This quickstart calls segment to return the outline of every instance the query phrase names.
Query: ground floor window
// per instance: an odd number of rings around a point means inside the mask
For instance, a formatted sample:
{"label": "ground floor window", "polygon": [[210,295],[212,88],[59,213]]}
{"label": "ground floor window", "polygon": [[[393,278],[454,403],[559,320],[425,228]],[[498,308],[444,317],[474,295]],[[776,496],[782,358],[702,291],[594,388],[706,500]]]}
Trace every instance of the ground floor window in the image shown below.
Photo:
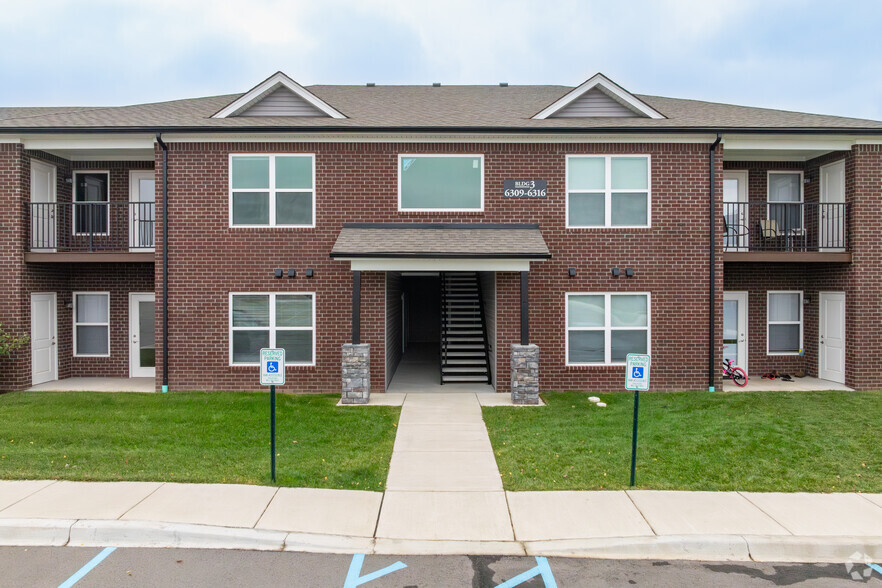
{"label": "ground floor window", "polygon": [[567,293],[566,298],[566,365],[603,365],[624,364],[628,353],[649,354],[650,342],[650,293]]}
{"label": "ground floor window", "polygon": [[802,299],[804,294],[800,291],[769,291],[767,302],[767,355],[795,355],[801,353],[803,338],[803,306]]}
{"label": "ground floor window", "polygon": [[284,348],[286,364],[314,365],[315,339],[315,297],[313,293],[283,293],[275,294],[253,293],[232,293],[230,297],[230,365],[258,365],[260,348]]}
{"label": "ground floor window", "polygon": [[74,334],[73,349],[74,356],[109,356],[109,314],[110,298],[109,293],[90,292],[84,293],[74,292],[73,297]]}

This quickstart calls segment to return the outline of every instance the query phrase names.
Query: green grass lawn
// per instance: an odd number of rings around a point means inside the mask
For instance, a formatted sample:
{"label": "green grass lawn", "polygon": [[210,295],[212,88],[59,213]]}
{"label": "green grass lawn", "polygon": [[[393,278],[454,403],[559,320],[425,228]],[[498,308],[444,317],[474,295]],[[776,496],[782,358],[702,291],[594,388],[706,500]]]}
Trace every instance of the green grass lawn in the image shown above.
{"label": "green grass lawn", "polygon": [[[269,393],[184,393],[156,394],[69,392],[19,392],[0,395],[0,479],[133,480],[270,484]],[[334,407],[340,395],[281,395],[277,395],[277,484],[284,485],[384,491],[400,408],[394,407]]]}
{"label": "green grass lawn", "polygon": [[[645,393],[641,395],[638,442],[637,487],[642,489],[844,492],[882,492],[882,394],[869,392],[721,393],[689,392],[685,393]],[[547,406],[538,408],[495,407],[482,409],[506,490],[559,490],[626,489],[629,482],[633,404],[633,393],[596,394],[609,405],[604,409],[591,405],[585,392],[543,393]]]}

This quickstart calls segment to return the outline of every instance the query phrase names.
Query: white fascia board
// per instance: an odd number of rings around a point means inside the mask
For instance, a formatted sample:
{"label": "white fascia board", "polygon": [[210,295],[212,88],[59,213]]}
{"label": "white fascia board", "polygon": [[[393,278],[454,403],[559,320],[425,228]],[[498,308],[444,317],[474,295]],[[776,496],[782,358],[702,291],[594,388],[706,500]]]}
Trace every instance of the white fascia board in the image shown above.
{"label": "white fascia board", "polygon": [[281,71],[259,84],[212,116],[211,118],[226,118],[246,109],[263,97],[282,85],[330,117],[337,119],[345,119],[346,116],[307,90]]}
{"label": "white fascia board", "polygon": [[723,142],[725,152],[744,150],[821,151],[837,151],[850,150],[860,137],[844,135],[817,136],[807,135],[802,136],[784,135],[768,135],[764,136],[746,135],[725,135]]}
{"label": "white fascia board", "polygon": [[122,135],[118,134],[98,135],[91,134],[75,135],[35,135],[22,137],[21,141],[26,149],[37,150],[92,150],[97,149],[108,150],[153,149],[155,141],[155,135],[147,133],[135,135]]}
{"label": "white fascia board", "polygon": [[[527,259],[479,259],[433,258],[414,259],[410,258],[337,258],[341,261],[350,261],[351,271],[466,271],[470,272],[481,271],[516,272],[529,271],[531,260]],[[531,261],[543,261],[543,259],[535,259]]]}
{"label": "white fascia board", "polygon": [[406,134],[372,133],[231,133],[223,133],[163,134],[163,140],[167,143],[260,142],[302,142],[347,143],[399,143],[403,142],[426,143],[628,143],[648,143],[697,144],[713,143],[716,138],[716,134],[641,134],[594,134],[590,133],[530,134],[434,133],[430,134],[410,133]]}
{"label": "white fascia board", "polygon": [[597,87],[611,97],[632,110],[653,119],[665,119],[665,116],[602,74],[598,73],[585,82],[532,117],[539,120],[548,118],[574,101],[593,88]]}

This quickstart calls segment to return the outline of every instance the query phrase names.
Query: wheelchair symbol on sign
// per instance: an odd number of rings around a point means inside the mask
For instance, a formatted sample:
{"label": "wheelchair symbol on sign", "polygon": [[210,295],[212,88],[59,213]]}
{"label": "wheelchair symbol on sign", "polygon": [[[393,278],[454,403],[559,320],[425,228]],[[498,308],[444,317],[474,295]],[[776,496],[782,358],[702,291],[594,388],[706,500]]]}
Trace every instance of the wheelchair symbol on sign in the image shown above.
{"label": "wheelchair symbol on sign", "polygon": [[278,373],[279,371],[279,362],[277,361],[268,361],[267,363],[266,372],[269,373]]}
{"label": "wheelchair symbol on sign", "polygon": [[644,376],[642,367],[633,367],[632,370],[632,378],[637,379],[642,379]]}

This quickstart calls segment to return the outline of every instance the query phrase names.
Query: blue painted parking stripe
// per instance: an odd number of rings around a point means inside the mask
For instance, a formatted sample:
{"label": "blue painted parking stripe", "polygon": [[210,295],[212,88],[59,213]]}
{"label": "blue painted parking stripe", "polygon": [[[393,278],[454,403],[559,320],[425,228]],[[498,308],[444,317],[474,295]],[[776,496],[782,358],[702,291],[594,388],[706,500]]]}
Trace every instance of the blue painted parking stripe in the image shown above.
{"label": "blue painted parking stripe", "polygon": [[497,588],[513,588],[536,576],[541,576],[546,588],[557,588],[556,581],[546,558],[536,556],[537,566],[497,586]]}
{"label": "blue painted parking stripe", "polygon": [[70,588],[97,566],[111,553],[116,550],[116,547],[106,547],[79,570],[57,588]]}
{"label": "blue painted parking stripe", "polygon": [[869,567],[874,570],[882,574],[882,566],[874,564],[868,564]]}
{"label": "blue painted parking stripe", "polygon": [[355,554],[351,562],[345,582],[344,588],[355,588],[383,576],[407,567],[403,562],[399,561],[391,565],[364,576],[360,576],[361,570],[365,556],[364,554]]}

